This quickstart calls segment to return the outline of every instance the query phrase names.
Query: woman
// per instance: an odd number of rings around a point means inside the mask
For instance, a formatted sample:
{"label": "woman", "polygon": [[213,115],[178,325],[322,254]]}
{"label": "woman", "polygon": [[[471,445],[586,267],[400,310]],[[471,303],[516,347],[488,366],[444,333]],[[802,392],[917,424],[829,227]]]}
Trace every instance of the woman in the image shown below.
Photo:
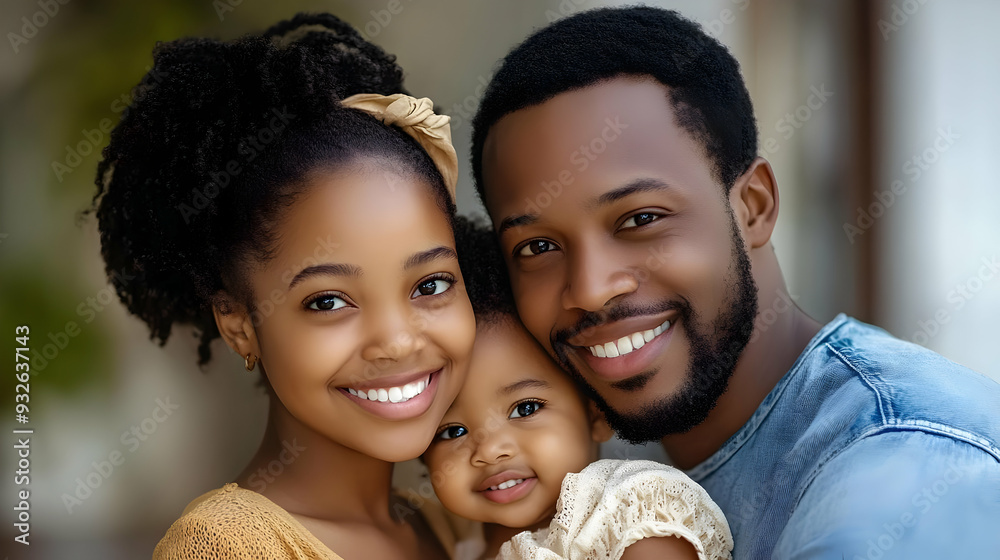
{"label": "woman", "polygon": [[[193,501],[158,545],[154,558],[444,558],[444,550],[420,515],[400,515],[390,485],[393,463],[414,458],[424,451],[462,383],[476,328],[453,247],[454,189],[457,166],[446,118],[432,113],[430,101],[404,96],[400,69],[389,56],[332,15],[299,15],[264,32],[229,42],[186,38],[157,46],[153,67],[138,87],[144,94],[113,132],[97,174],[96,210],[108,275],[126,271],[137,279],[116,287],[125,306],[148,325],[153,336],[165,343],[174,325],[193,324],[200,336],[199,364],[210,360],[210,343],[220,335],[250,371],[259,368],[271,398],[267,428],[259,450],[236,480]],[[280,477],[261,476],[275,459],[286,465]]]}

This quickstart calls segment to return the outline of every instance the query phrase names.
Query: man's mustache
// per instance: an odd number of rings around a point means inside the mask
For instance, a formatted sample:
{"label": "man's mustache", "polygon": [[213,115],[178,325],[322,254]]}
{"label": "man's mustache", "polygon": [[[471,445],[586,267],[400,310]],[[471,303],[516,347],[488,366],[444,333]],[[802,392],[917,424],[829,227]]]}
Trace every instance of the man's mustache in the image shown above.
{"label": "man's mustache", "polygon": [[648,304],[637,304],[629,302],[624,302],[602,310],[585,312],[573,326],[555,331],[549,336],[554,349],[560,345],[568,345],[568,339],[595,328],[627,318],[633,317],[658,315],[670,311],[678,311],[681,318],[689,317],[693,311],[690,304],[684,297],[676,300],[667,300],[660,302]]}

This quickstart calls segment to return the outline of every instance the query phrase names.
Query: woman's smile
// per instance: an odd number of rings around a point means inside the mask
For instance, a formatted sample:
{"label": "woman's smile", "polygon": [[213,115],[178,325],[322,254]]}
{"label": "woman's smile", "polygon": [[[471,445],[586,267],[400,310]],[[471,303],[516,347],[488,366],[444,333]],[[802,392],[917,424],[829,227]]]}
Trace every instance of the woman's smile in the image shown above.
{"label": "woman's smile", "polygon": [[422,415],[429,409],[435,398],[439,384],[438,380],[447,368],[442,367],[435,370],[418,372],[413,374],[397,375],[373,380],[369,383],[361,384],[354,387],[338,388],[341,393],[364,410],[379,417],[390,420],[406,420]]}

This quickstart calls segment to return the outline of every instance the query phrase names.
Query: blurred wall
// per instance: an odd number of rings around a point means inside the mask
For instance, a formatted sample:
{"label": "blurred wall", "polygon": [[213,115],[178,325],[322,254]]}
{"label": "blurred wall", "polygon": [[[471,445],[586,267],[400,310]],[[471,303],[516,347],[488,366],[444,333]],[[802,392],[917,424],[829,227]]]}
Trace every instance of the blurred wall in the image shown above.
{"label": "blurred wall", "polygon": [[[29,324],[34,351],[30,420],[32,429],[32,555],[9,546],[12,510],[4,506],[4,554],[14,558],[143,558],[189,499],[234,477],[252,453],[263,429],[266,400],[236,357],[219,342],[207,372],[195,368],[194,339],[181,328],[163,349],[149,341],[144,325],[124,312],[104,278],[94,220],[79,216],[94,192],[93,173],[106,138],[101,125],[117,122],[121,104],[150,63],[153,43],[191,34],[233,38],[304,10],[329,10],[351,22],[400,59],[411,92],[430,97],[453,118],[456,147],[460,155],[459,210],[481,214],[469,176],[470,117],[498,59],[532,31],[573,11],[617,3],[592,0],[446,1],[402,0],[402,11],[386,19],[388,0],[345,2],[234,0],[135,3],[122,0],[69,0],[53,16],[36,16],[41,9],[36,0],[13,0],[0,5],[7,41],[0,52],[0,332],[13,334],[15,325]],[[680,10],[730,47],[742,66],[755,105],[763,155],[773,163],[781,191],[781,216],[774,240],[792,294],[805,310],[824,322],[845,310],[1000,380],[995,319],[1000,303],[998,198],[988,165],[1000,147],[992,129],[1000,120],[995,101],[1000,38],[990,28],[1000,9],[991,2],[762,0],[666,0],[651,3]],[[608,456],[661,456],[656,445],[639,450],[616,443],[604,451]],[[1,503],[14,504],[13,487],[5,470]],[[4,469],[13,463],[10,434],[4,442]],[[13,382],[0,385],[3,402],[13,403]],[[43,22],[28,39],[23,18]],[[3,415],[5,432],[22,427]],[[116,452],[123,460],[111,470],[106,465]],[[135,426],[146,438],[128,437]],[[27,40],[10,42],[10,32]],[[86,493],[88,479],[98,486]]]}

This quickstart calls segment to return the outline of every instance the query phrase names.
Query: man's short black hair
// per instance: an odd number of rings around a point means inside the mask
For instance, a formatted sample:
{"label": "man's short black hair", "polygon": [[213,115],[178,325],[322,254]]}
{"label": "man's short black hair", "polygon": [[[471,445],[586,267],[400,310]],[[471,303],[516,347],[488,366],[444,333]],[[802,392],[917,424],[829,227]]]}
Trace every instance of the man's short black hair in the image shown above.
{"label": "man's short black hair", "polygon": [[727,192],[757,155],[757,131],[751,100],[740,73],[739,64],[724,46],[704,32],[698,24],[672,11],[649,7],[592,9],[559,21],[535,33],[508,54],[488,86],[473,122],[472,165],[477,192],[485,203],[482,170],[482,151],[490,127],[507,114],[542,103],[559,94],[625,75],[650,76],[669,88],[669,102],[674,109],[678,124],[704,145],[716,176]]}

